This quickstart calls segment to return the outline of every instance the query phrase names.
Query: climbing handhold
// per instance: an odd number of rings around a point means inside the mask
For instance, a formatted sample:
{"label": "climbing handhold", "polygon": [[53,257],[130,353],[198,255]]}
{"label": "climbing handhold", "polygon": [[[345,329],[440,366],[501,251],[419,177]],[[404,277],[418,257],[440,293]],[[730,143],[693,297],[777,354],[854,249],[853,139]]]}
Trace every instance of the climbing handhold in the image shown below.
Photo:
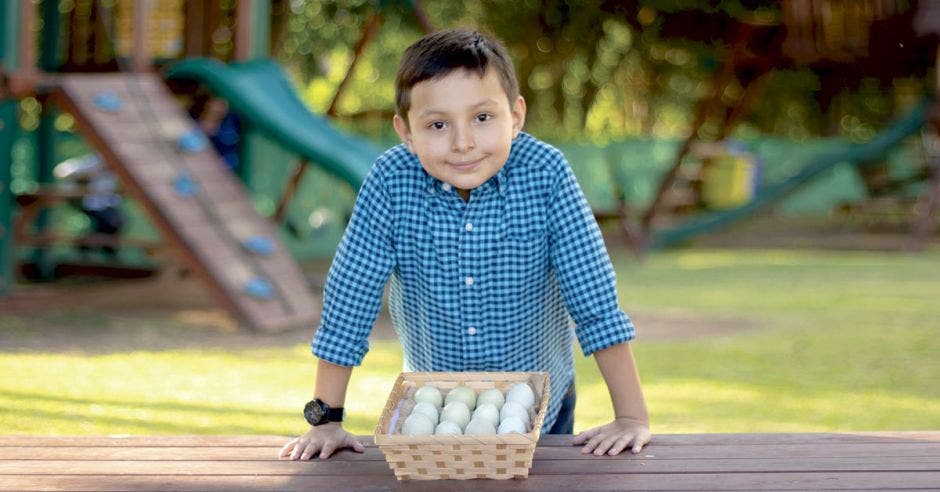
{"label": "climbing handhold", "polygon": [[183,151],[189,153],[194,153],[199,152],[206,148],[207,140],[202,132],[197,129],[192,129],[182,134],[177,140],[177,146]]}
{"label": "climbing handhold", "polygon": [[106,112],[114,113],[118,112],[122,109],[123,103],[122,99],[114,92],[108,91],[104,91],[96,94],[93,99],[94,105],[99,109]]}
{"label": "climbing handhold", "polygon": [[263,236],[252,236],[242,241],[242,246],[250,252],[263,256],[269,256],[274,253],[275,249],[274,242],[269,237]]}
{"label": "climbing handhold", "polygon": [[192,178],[192,177],[185,173],[180,173],[174,178],[173,187],[177,194],[184,197],[190,197],[195,196],[198,192],[198,185]]}
{"label": "climbing handhold", "polygon": [[264,300],[271,300],[274,296],[274,288],[270,282],[265,279],[257,277],[248,281],[243,287],[243,291],[248,295],[252,297]]}

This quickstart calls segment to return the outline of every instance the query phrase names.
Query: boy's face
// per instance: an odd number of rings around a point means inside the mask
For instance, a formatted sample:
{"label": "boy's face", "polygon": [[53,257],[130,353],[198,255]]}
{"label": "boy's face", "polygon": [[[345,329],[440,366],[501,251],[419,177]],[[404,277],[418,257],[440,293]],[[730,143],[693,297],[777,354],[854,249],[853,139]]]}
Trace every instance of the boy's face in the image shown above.
{"label": "boy's face", "polygon": [[410,92],[411,105],[408,114],[409,124],[396,114],[394,121],[395,130],[409,150],[417,155],[424,169],[432,176],[455,187],[466,201],[471,190],[479,186],[497,173],[508,159],[512,141],[522,129],[525,117],[525,102],[521,96],[511,105],[495,71],[489,68],[482,78],[474,72],[459,68],[441,78],[423,81],[413,86]]}

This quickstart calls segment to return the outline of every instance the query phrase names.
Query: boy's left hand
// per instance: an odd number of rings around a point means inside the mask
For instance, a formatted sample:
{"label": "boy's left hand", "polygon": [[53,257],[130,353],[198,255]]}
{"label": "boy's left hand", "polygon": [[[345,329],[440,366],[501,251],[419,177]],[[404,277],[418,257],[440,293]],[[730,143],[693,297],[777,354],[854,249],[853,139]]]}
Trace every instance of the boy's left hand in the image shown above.
{"label": "boy's left hand", "polygon": [[618,418],[610,423],[584,431],[574,437],[574,445],[585,444],[581,452],[585,454],[592,453],[598,456],[606,454],[611,455],[617,455],[629,446],[634,454],[638,453],[651,439],[649,424],[628,418]]}

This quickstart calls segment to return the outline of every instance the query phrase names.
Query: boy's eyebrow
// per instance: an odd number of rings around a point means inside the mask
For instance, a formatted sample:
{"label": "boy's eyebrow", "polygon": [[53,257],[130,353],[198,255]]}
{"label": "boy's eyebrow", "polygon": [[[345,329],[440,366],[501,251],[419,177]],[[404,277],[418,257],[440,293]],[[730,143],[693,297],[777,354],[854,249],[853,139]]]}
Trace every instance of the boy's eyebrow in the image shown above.
{"label": "boy's eyebrow", "polygon": [[[434,108],[429,108],[422,111],[418,114],[418,118],[423,118],[434,115],[441,115],[448,114],[450,111]],[[470,109],[477,109],[494,106],[500,104],[497,100],[492,98],[488,98],[470,106]]]}

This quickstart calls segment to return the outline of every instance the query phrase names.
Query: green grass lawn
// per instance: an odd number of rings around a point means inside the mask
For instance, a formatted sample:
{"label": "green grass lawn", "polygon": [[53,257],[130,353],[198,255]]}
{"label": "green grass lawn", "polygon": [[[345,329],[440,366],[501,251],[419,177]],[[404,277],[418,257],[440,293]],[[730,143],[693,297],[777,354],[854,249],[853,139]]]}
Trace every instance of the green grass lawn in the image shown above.
{"label": "green grass lawn", "polygon": [[[745,319],[750,329],[728,335],[676,341],[644,340],[642,324],[634,346],[656,432],[733,432],[907,430],[940,428],[940,250],[914,255],[865,252],[690,250],[655,254],[639,265],[625,253],[614,252],[622,304],[626,310],[685,319],[693,329],[699,319]],[[172,350],[144,352],[110,352],[103,355],[34,351],[0,352],[0,434],[296,434],[305,428],[298,411],[313,391],[314,363],[305,344],[285,348]],[[401,353],[395,341],[375,342],[362,367],[354,371],[347,403],[351,431],[370,434],[401,364]],[[578,399],[576,431],[600,424],[611,417],[610,402],[593,360],[578,356]]]}

